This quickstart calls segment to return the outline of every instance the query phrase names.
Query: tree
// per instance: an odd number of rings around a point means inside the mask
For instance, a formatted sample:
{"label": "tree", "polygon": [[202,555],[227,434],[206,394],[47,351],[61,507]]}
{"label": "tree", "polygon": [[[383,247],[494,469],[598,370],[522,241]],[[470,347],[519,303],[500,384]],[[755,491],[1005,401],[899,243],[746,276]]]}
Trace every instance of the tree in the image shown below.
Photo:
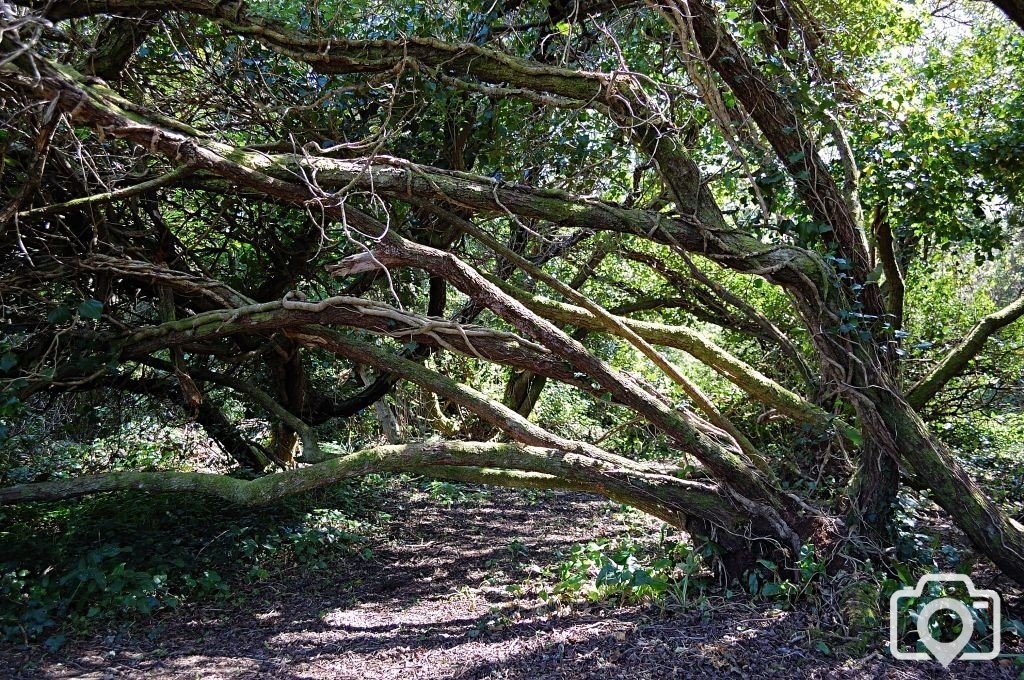
{"label": "tree", "polygon": [[[927,488],[971,541],[1009,576],[1024,583],[1024,529],[979,488],[924,421],[928,401],[1024,309],[1019,299],[987,318],[917,383],[903,361],[906,274],[929,238],[994,246],[1000,237],[984,211],[965,221],[951,208],[948,230],[922,228],[912,217],[923,199],[895,189],[944,177],[923,200],[956,204],[955,186],[970,185],[977,206],[991,196],[1003,206],[1016,206],[1021,153],[1005,143],[1021,112],[1010,102],[980,130],[936,131],[929,116],[890,118],[884,103],[858,89],[859,63],[878,51],[830,29],[860,22],[913,36],[915,23],[888,5],[757,3],[753,13],[701,0],[640,4],[580,3],[570,11],[511,3],[383,7],[346,3],[76,0],[5,3],[0,85],[5,91],[3,257],[5,407],[12,419],[84,393],[131,394],[182,408],[243,467],[285,469],[250,482],[179,472],[120,472],[0,488],[0,503],[53,499],[131,487],[206,492],[249,505],[368,472],[403,470],[444,478],[597,492],[649,512],[720,545],[728,569],[743,569],[763,550],[794,558],[804,542],[833,543],[855,534],[886,540],[902,475]],[[799,461],[774,459],[663,348],[681,349],[729,381],[753,401],[852,455],[850,491],[812,500],[784,490],[787,479],[802,474]],[[538,426],[528,415],[552,380],[653,427],[682,458],[677,465],[649,462]],[[433,394],[429,425],[446,440],[375,446],[334,458],[324,452],[320,434],[373,405],[391,439],[403,439],[384,398],[404,382]],[[643,321],[630,314],[675,309],[770,349],[782,367],[760,369],[683,324]],[[464,356],[465,365],[510,367],[503,400],[439,369],[449,356]],[[616,366],[597,342],[616,337],[661,372],[661,386]],[[224,405],[229,394],[270,423],[266,442],[246,433]],[[905,148],[950,139],[943,173],[910,161]],[[773,285],[776,309],[770,314],[736,292],[737,280]],[[1019,52],[1020,36],[993,17],[1000,41]],[[876,134],[889,125],[899,149],[887,148]],[[597,273],[608,262],[619,264],[620,276]],[[537,295],[542,286],[565,302]],[[487,443],[498,431],[509,443]]]}

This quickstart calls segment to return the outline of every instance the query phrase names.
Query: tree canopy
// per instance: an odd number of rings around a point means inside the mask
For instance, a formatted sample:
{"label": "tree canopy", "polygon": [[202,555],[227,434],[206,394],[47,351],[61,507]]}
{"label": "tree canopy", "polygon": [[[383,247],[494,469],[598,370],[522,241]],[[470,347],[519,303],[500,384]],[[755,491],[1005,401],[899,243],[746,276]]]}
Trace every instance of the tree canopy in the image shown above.
{"label": "tree canopy", "polygon": [[[792,567],[807,544],[870,553],[890,544],[902,488],[925,489],[980,553],[1024,585],[1022,509],[980,484],[966,456],[977,419],[1021,416],[1021,222],[1024,167],[1024,13],[1019,2],[915,4],[826,0],[608,2],[422,1],[27,0],[1,3],[0,334],[0,505],[130,489],[208,494],[248,506],[369,473],[403,471],[443,479],[592,492],[634,506],[713,544],[724,572],[738,575],[765,555]],[[115,451],[103,465],[69,465],[59,442],[103,448],[113,434],[155,422],[195,423],[248,477],[199,470],[187,459],[154,471]]]}

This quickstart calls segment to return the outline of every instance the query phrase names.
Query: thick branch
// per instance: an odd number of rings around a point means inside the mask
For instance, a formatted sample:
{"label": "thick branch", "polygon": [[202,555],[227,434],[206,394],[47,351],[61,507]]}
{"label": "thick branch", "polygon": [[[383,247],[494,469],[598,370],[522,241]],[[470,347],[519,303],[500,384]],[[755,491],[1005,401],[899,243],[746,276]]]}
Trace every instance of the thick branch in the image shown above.
{"label": "thick branch", "polygon": [[[622,323],[653,344],[683,350],[713,369],[759,402],[776,409],[799,422],[812,424],[823,430],[830,428],[831,418],[824,410],[775,382],[713,342],[688,328],[625,318],[619,318]],[[533,311],[552,321],[598,331],[607,330],[593,314],[584,309],[531,294],[508,284],[499,283],[503,290],[517,298]]]}
{"label": "thick branch", "polygon": [[982,349],[987,340],[996,332],[1024,316],[1024,294],[1005,307],[984,317],[952,351],[926,376],[913,387],[907,395],[907,401],[916,409],[922,408],[952,379],[961,373],[967,365]]}
{"label": "thick branch", "polygon": [[346,326],[428,346],[448,349],[469,356],[539,373],[576,386],[589,384],[573,373],[572,367],[563,360],[534,343],[514,334],[474,325],[455,323],[402,311],[378,302],[344,296],[338,296],[316,302],[278,301],[198,314],[173,322],[140,329],[121,341],[121,358],[136,359],[167,347],[194,342],[199,339],[291,329],[304,329],[315,325]]}
{"label": "thick branch", "polygon": [[[553,478],[554,488],[573,488],[597,493],[636,506],[678,526],[686,526],[687,515],[699,516],[729,530],[738,530],[743,518],[713,486],[664,475],[620,468],[575,454],[551,449],[479,442],[438,442],[370,448],[304,468],[273,474],[249,481],[214,474],[173,472],[120,472],[0,488],[0,505],[72,498],[95,493],[126,490],[144,490],[150,492],[192,492],[213,495],[234,503],[250,506],[263,505],[287,496],[336,483],[345,479],[374,473],[410,470],[428,474],[438,465],[441,478],[455,466],[462,468],[455,473],[461,478],[471,478],[480,467],[499,470],[498,474],[479,473],[479,481],[498,482],[508,479],[539,481],[546,475]],[[533,474],[526,477],[515,476],[513,471]]]}
{"label": "thick branch", "polygon": [[1024,30],[1024,0],[991,0],[997,6],[1022,30]]}
{"label": "thick branch", "polygon": [[723,25],[715,7],[706,0],[673,0],[656,6],[677,29],[683,42],[692,36],[707,63],[720,75],[748,111],[794,180],[797,191],[816,219],[832,228],[834,239],[842,255],[848,260],[855,278],[862,282],[866,280],[870,270],[864,233],[847,204],[843,195],[820,156],[815,142],[792,104],[770,84],[769,79]]}
{"label": "thick branch", "polygon": [[905,281],[896,256],[893,236],[890,223],[887,217],[887,209],[883,204],[876,208],[873,222],[878,258],[881,262],[885,277],[889,311],[894,317],[893,327],[902,329],[905,291]]}

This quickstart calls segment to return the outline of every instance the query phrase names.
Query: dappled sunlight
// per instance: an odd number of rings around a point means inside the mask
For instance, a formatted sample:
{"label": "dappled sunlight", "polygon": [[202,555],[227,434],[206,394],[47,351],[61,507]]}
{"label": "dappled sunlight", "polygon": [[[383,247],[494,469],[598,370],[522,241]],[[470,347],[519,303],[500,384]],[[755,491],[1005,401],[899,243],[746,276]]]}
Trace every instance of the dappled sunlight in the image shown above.
{"label": "dappled sunlight", "polygon": [[857,678],[1016,677],[1024,658],[1024,0],[74,0],[0,0],[0,677],[480,679]]}

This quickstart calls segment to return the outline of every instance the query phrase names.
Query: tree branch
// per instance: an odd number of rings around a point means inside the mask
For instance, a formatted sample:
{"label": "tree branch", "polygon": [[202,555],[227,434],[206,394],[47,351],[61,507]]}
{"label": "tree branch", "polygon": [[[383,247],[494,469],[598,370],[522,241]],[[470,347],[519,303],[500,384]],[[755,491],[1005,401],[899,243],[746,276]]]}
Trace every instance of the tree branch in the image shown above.
{"label": "tree branch", "polygon": [[550,476],[553,483],[543,488],[569,488],[598,493],[644,510],[675,525],[685,527],[688,516],[698,516],[728,530],[738,531],[743,518],[715,487],[654,472],[623,468],[565,451],[516,445],[474,442],[435,442],[370,448],[304,468],[272,474],[249,481],[213,474],[177,472],[118,472],[0,488],[0,505],[65,499],[98,493],[127,490],[209,494],[240,505],[259,506],[292,495],[355,477],[381,472],[414,471],[429,475],[436,467],[440,477],[453,472],[457,478],[488,483],[515,482],[512,486],[540,484]]}
{"label": "tree branch", "polygon": [[161,187],[168,186],[189,175],[193,170],[185,165],[174,169],[158,177],[130,186],[94,195],[73,199],[64,203],[52,204],[20,212],[16,215],[20,219],[29,219],[62,212],[67,210],[88,207],[103,203],[107,203],[145,193]]}
{"label": "tree branch", "polygon": [[1021,30],[1024,30],[1024,0],[992,0],[993,4],[1000,8]]}
{"label": "tree branch", "polygon": [[903,324],[903,312],[905,292],[905,281],[897,260],[891,226],[887,217],[887,209],[885,205],[878,205],[874,212],[873,227],[878,256],[885,274],[885,279],[889,311],[894,317],[893,327],[899,329]]}
{"label": "tree branch", "polygon": [[[824,431],[832,425],[831,416],[824,410],[772,380],[710,340],[688,328],[620,317],[621,322],[649,342],[658,345],[683,350],[714,370],[758,401],[779,411],[799,422],[812,424]],[[506,292],[514,296],[534,312],[552,321],[598,331],[607,330],[593,314],[584,309],[531,294],[503,282],[496,282]]]}
{"label": "tree branch", "polygon": [[936,366],[907,393],[907,401],[916,409],[921,409],[952,379],[961,373],[971,360],[980,353],[985,343],[993,334],[1024,316],[1024,294],[1013,302],[999,310],[982,318],[960,343],[942,359],[940,363]]}

